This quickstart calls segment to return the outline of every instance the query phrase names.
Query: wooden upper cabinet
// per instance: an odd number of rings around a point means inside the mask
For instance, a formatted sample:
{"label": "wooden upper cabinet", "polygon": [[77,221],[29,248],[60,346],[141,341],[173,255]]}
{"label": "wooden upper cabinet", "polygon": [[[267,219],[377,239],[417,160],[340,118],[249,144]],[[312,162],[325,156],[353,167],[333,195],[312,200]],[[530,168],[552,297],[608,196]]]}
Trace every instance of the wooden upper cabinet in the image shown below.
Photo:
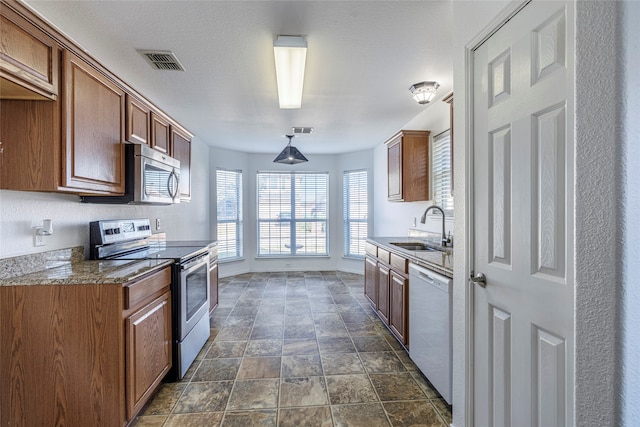
{"label": "wooden upper cabinet", "polygon": [[170,149],[170,123],[166,118],[152,111],[151,116],[151,147],[158,151],[165,153],[169,153]]}
{"label": "wooden upper cabinet", "polygon": [[191,197],[191,141],[192,135],[176,126],[172,125],[171,128],[171,156],[180,161],[180,175],[179,190],[181,198],[181,201],[189,201]]}
{"label": "wooden upper cabinet", "polygon": [[35,99],[39,100],[56,99],[58,94],[59,78],[59,56],[60,48],[54,40],[12,10],[2,2],[0,9],[0,99],[18,99],[22,100]]}
{"label": "wooden upper cabinet", "polygon": [[63,51],[63,76],[64,80],[62,133],[63,137],[63,157],[66,161],[63,170],[63,186],[93,193],[124,194],[124,152],[125,120],[125,91],[70,51]]}
{"label": "wooden upper cabinet", "polygon": [[420,131],[402,130],[387,141],[388,173],[388,201],[424,201],[429,200],[429,131]]}
{"label": "wooden upper cabinet", "polygon": [[126,97],[126,142],[150,145],[151,133],[150,129],[151,119],[151,108],[147,103],[140,100],[133,95],[127,94]]}

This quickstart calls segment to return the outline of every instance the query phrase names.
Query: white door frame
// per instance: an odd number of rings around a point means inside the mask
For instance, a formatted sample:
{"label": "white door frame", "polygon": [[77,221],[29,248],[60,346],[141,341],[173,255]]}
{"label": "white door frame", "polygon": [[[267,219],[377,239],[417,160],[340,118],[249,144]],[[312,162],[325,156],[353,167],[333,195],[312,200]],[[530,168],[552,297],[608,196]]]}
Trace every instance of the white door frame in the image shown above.
{"label": "white door frame", "polygon": [[[465,178],[465,203],[462,208],[464,216],[465,233],[464,276],[457,284],[463,283],[464,289],[464,322],[461,326],[465,336],[463,365],[454,366],[454,370],[464,368],[464,396],[458,399],[454,391],[454,406],[464,406],[464,417],[462,421],[464,426],[473,426],[474,414],[474,397],[473,393],[474,387],[473,355],[474,345],[474,316],[473,307],[475,286],[469,283],[468,279],[473,271],[474,248],[474,213],[473,209],[474,203],[473,193],[474,183],[473,177],[474,147],[473,137],[474,133],[473,110],[474,96],[474,66],[473,55],[475,50],[532,0],[514,0],[498,15],[475,37],[465,46],[465,66],[464,127],[462,132],[458,129],[454,129],[454,134],[459,135],[463,134],[465,143]],[[454,334],[461,331],[454,324]],[[455,215],[461,215],[458,209]],[[454,416],[454,424],[458,417]]]}

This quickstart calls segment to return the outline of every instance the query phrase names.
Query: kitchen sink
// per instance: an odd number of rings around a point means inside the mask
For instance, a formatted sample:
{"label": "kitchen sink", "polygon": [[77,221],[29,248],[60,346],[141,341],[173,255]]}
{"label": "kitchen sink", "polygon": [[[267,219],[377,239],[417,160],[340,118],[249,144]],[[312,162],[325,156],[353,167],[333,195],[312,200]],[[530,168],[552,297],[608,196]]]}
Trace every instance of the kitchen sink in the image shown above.
{"label": "kitchen sink", "polygon": [[411,251],[435,251],[436,249],[425,244],[420,242],[391,242],[391,245],[397,246],[404,249]]}

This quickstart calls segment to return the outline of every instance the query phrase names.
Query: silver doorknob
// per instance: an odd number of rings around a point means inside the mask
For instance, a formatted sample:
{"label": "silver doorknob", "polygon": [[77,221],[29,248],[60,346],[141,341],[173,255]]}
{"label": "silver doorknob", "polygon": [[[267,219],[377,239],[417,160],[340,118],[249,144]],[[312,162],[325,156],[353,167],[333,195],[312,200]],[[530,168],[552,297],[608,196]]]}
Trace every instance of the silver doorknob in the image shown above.
{"label": "silver doorknob", "polygon": [[483,273],[479,272],[474,275],[473,272],[470,276],[470,279],[472,282],[477,284],[484,288],[487,284],[486,280],[486,276]]}

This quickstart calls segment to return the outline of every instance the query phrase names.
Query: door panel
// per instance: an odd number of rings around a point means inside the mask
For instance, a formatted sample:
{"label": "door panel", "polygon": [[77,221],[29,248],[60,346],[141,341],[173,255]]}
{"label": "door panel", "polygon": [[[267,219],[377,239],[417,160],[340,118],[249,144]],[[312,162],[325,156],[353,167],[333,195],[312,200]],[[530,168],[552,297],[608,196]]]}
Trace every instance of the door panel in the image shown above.
{"label": "door panel", "polygon": [[573,327],[574,323],[573,272],[567,267],[573,264],[573,181],[573,25],[574,3],[533,2],[519,12],[474,52],[473,148],[474,152],[474,250],[473,271],[486,274],[487,288],[476,286],[474,292],[474,424],[480,426],[561,426],[573,424]]}

